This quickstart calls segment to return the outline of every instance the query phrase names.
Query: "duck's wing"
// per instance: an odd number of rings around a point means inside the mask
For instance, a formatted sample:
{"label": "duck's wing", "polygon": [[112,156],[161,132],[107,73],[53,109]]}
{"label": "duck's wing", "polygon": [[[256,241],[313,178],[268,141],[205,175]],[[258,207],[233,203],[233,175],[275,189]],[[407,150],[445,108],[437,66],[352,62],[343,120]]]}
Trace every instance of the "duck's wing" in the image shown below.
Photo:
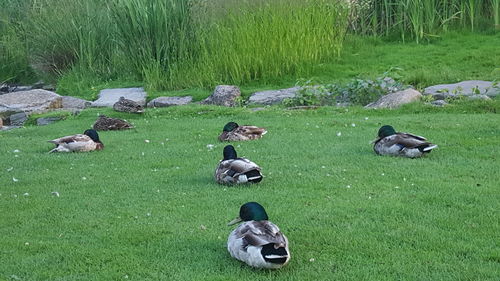
{"label": "duck's wing", "polygon": [[410,134],[404,133],[397,133],[397,134],[384,138],[386,141],[385,145],[390,146],[397,144],[398,145],[408,148],[414,148],[419,147],[423,145],[429,145],[430,143],[426,141],[426,139],[422,137]]}
{"label": "duck's wing", "polygon": [[280,229],[276,225],[269,221],[250,221],[246,222],[239,227],[235,233],[237,237],[243,239],[243,247],[252,246],[261,246],[266,245],[271,243],[275,245],[275,247],[287,247],[287,240],[285,236],[281,233]]}
{"label": "duck's wing", "polygon": [[233,132],[237,134],[244,135],[251,139],[258,138],[267,133],[267,130],[263,128],[260,128],[255,126],[243,125],[245,126],[240,126],[236,128]]}
{"label": "duck's wing", "polygon": [[89,136],[82,134],[75,134],[77,135],[68,136],[48,141],[48,142],[56,144],[65,144],[79,142],[85,142],[92,141],[92,140]]}

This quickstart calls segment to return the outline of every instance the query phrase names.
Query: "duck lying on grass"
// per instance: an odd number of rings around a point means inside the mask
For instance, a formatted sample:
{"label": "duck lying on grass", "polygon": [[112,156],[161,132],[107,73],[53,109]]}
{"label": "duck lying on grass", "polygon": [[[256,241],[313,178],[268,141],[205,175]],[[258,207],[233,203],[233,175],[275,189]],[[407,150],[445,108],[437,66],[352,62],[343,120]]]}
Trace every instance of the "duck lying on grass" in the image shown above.
{"label": "duck lying on grass", "polygon": [[102,131],[113,130],[122,130],[134,128],[131,124],[124,120],[116,118],[111,118],[104,115],[99,115],[99,117],[93,125],[93,129]]}
{"label": "duck lying on grass", "polygon": [[231,225],[243,221],[235,230],[230,233],[227,244],[228,250],[231,256],[253,267],[274,269],[281,268],[289,262],[291,256],[288,246],[288,240],[285,235],[281,233],[280,228],[268,220],[268,216],[264,208],[259,203],[253,202],[248,202],[241,206],[239,216],[227,225]]}
{"label": "duck lying on grass", "polygon": [[388,125],[383,125],[378,132],[378,138],[374,142],[374,151],[380,155],[386,155],[399,156],[411,158],[421,157],[424,153],[430,153],[432,149],[436,148],[438,146],[426,141],[426,138],[408,133],[404,133],[396,132],[392,126]]}
{"label": "duck lying on grass", "polygon": [[102,150],[104,147],[103,143],[100,141],[98,133],[94,129],[89,129],[84,132],[84,134],[80,134],[72,135],[48,141],[53,143],[57,146],[55,148],[49,151],[49,153],[56,152],[84,152],[98,150]]}
{"label": "duck lying on grass", "polygon": [[229,122],[224,126],[223,131],[220,135],[219,138],[220,141],[242,141],[258,139],[262,137],[263,135],[267,133],[266,129],[253,126],[243,125],[245,126],[240,126],[234,122]]}
{"label": "duck lying on grass", "polygon": [[245,158],[238,158],[235,150],[232,145],[228,145],[224,147],[223,154],[224,158],[220,162],[217,167],[215,173],[215,178],[218,183],[223,184],[257,183],[261,181],[263,177],[261,173],[261,169],[258,165],[251,161]]}

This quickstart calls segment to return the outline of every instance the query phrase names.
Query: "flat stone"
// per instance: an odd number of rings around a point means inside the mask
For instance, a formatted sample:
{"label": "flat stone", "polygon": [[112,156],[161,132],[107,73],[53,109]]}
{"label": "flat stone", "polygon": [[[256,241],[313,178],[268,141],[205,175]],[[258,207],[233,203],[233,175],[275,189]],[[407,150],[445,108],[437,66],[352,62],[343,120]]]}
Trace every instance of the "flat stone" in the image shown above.
{"label": "flat stone", "polygon": [[447,104],[449,103],[444,100],[437,100],[433,101],[429,104],[436,106],[443,107],[441,106],[449,105]]}
{"label": "flat stone", "polygon": [[228,107],[232,107],[236,106],[237,97],[238,99],[241,95],[240,87],[229,85],[218,85],[215,89],[211,96],[202,101],[201,104],[208,104],[224,106]]}
{"label": "flat stone", "polygon": [[41,117],[43,118],[38,118],[36,121],[38,126],[42,126],[51,124],[62,119],[61,117]]}
{"label": "flat stone", "polygon": [[297,86],[292,88],[276,90],[272,90],[257,92],[251,95],[248,101],[249,104],[268,105],[279,104],[284,100],[288,98],[294,98],[300,89],[301,88]]}
{"label": "flat stone", "polygon": [[68,96],[62,96],[62,108],[67,108],[84,109],[88,107],[92,104],[92,102],[82,99],[74,97]]}
{"label": "flat stone", "polygon": [[9,117],[9,125],[12,126],[23,126],[27,119],[28,119],[28,115],[26,113],[22,112],[18,113],[16,113],[10,116]]}
{"label": "flat stone", "polygon": [[386,95],[382,96],[380,99],[365,106],[365,108],[372,108],[376,109],[381,108],[396,108],[404,104],[410,103],[416,101],[420,99],[422,95],[419,91],[412,89],[405,89],[407,90],[400,91]]}
{"label": "flat stone", "polygon": [[0,127],[0,131],[6,131],[19,128],[23,127],[21,126],[2,126],[4,127]]}
{"label": "flat stone", "polygon": [[10,86],[9,92],[13,92],[28,91],[33,89],[32,86],[12,86],[11,88]]}
{"label": "flat stone", "polygon": [[468,99],[471,100],[490,100],[492,99],[488,96],[483,94],[478,94],[476,95],[472,95],[468,96]]}
{"label": "flat stone", "polygon": [[152,100],[147,104],[147,107],[167,107],[172,106],[185,105],[191,103],[193,99],[192,96],[184,96],[182,97],[159,97]]}
{"label": "flat stone", "polygon": [[424,89],[424,95],[432,95],[434,99],[439,100],[447,98],[452,98],[458,95],[463,95],[468,96],[480,94],[489,96],[490,97],[494,97],[500,94],[500,85],[495,86],[493,82],[477,80],[471,80],[469,81],[463,81],[458,83],[452,84],[442,84],[428,87]]}
{"label": "flat stone", "polygon": [[114,104],[119,101],[120,97],[124,97],[126,99],[134,101],[140,105],[145,107],[147,94],[143,88],[118,88],[116,89],[107,89],[100,91],[97,101],[92,102],[92,107],[113,107]]}
{"label": "flat stone", "polygon": [[9,113],[22,111],[25,112],[44,112],[62,107],[62,97],[56,93],[40,89],[33,90],[8,93],[0,96],[0,116],[4,117],[10,114]]}

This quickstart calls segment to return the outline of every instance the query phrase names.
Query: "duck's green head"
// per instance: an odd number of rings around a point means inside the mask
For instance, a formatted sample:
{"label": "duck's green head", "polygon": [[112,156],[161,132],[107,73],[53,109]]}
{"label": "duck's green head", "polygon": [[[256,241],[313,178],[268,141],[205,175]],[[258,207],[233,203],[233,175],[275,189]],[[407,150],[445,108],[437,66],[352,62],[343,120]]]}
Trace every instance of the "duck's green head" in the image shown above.
{"label": "duck's green head", "polygon": [[224,132],[228,132],[232,131],[238,127],[239,125],[237,123],[233,122],[230,122],[226,124],[223,129]]}
{"label": "duck's green head", "polygon": [[378,132],[378,137],[381,138],[382,138],[396,134],[396,132],[392,126],[389,125],[385,125],[381,127]]}
{"label": "duck's green head", "polygon": [[226,147],[225,145],[223,152],[224,160],[236,159],[237,158],[237,154],[235,148],[231,145],[227,145]]}
{"label": "duck's green head", "polygon": [[88,136],[95,142],[100,142],[99,136],[96,130],[93,129],[89,129],[85,131],[84,134]]}
{"label": "duck's green head", "polygon": [[243,204],[240,208],[240,216],[235,219],[228,224],[229,225],[235,224],[242,221],[253,221],[251,220],[257,221],[268,220],[268,216],[263,206],[256,202],[250,202]]}

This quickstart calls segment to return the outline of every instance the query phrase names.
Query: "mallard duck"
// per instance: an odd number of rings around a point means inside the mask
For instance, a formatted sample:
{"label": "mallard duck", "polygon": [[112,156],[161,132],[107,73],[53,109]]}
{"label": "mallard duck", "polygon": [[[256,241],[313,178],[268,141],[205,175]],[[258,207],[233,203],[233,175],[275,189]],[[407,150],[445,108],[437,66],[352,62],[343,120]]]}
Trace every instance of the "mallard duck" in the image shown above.
{"label": "mallard duck", "polygon": [[261,169],[258,165],[251,161],[245,158],[238,158],[235,150],[232,145],[228,145],[224,147],[223,154],[224,158],[219,163],[216,169],[215,174],[215,178],[218,183],[223,184],[257,183],[261,181],[263,177],[261,173]]}
{"label": "mallard duck", "polygon": [[84,152],[97,150],[101,150],[105,147],[100,140],[97,132],[93,129],[89,129],[84,132],[84,134],[80,134],[72,135],[48,141],[53,143],[57,146],[48,153],[57,152]]}
{"label": "mallard duck", "polygon": [[220,135],[219,138],[220,141],[241,141],[252,140],[260,138],[267,133],[266,129],[253,126],[243,125],[245,126],[240,126],[234,122],[229,122],[224,126],[223,131]]}
{"label": "mallard duck", "polygon": [[143,106],[133,100],[127,99],[122,96],[122,97],[119,98],[118,102],[117,102],[113,105],[113,109],[120,112],[135,113],[141,113],[145,112]]}
{"label": "mallard duck", "polygon": [[241,206],[239,216],[227,225],[232,225],[237,223],[243,221],[236,229],[231,232],[228,238],[227,247],[229,252],[232,257],[244,262],[252,267],[276,269],[282,267],[288,263],[291,257],[288,245],[288,240],[278,227],[268,220],[268,216],[264,208],[259,203],[253,202],[248,202]]}
{"label": "mallard duck", "polygon": [[414,158],[422,156],[424,153],[428,153],[438,146],[426,141],[426,138],[408,133],[404,133],[396,132],[392,126],[384,125],[378,130],[378,138],[373,141],[374,145],[374,150],[377,154],[382,155],[402,156],[403,157]]}
{"label": "mallard duck", "polygon": [[96,130],[106,131],[107,130],[121,130],[135,128],[131,124],[124,120],[115,118],[111,118],[104,115],[99,115],[99,117],[93,125],[93,128]]}

